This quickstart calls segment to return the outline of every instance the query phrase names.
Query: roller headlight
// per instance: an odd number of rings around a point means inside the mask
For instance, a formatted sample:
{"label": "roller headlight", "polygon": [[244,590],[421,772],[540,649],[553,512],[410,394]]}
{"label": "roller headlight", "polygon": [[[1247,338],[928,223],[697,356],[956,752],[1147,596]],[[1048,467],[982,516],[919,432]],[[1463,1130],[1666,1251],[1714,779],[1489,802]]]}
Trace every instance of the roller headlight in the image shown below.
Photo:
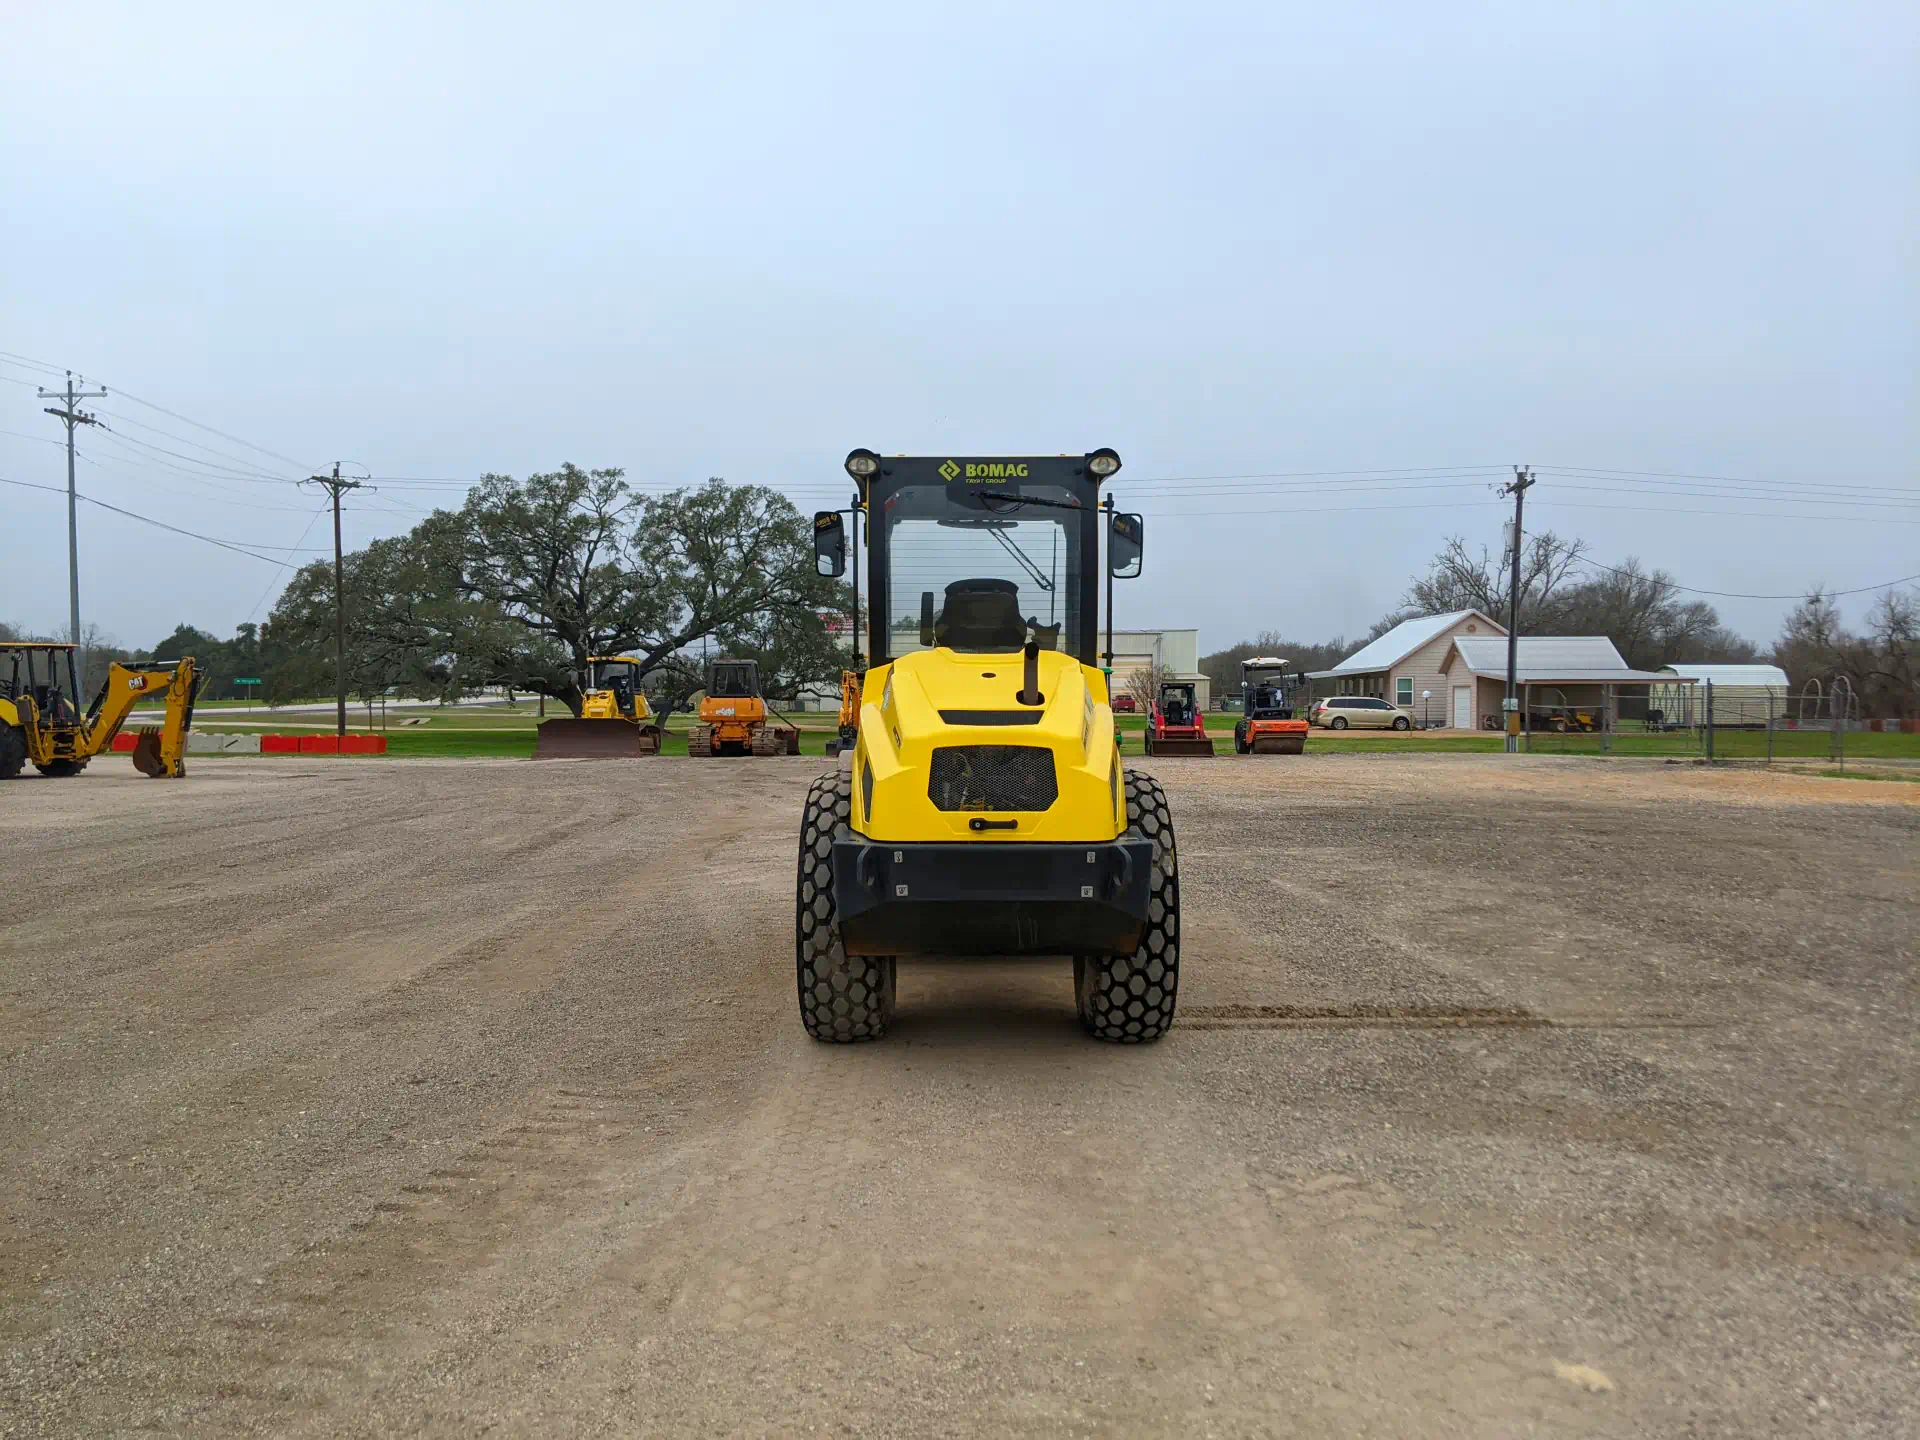
{"label": "roller headlight", "polygon": [[1112,476],[1121,468],[1121,460],[1112,448],[1102,447],[1087,456],[1087,468],[1092,475],[1102,479]]}

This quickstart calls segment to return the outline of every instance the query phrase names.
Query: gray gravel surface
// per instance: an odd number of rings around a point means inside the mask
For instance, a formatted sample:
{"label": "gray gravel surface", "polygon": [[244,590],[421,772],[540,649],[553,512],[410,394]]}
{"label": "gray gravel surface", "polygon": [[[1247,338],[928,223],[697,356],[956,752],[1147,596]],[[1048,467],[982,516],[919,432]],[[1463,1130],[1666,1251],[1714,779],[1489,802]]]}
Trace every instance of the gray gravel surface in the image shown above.
{"label": "gray gravel surface", "polygon": [[1908,787],[1572,758],[1312,755],[1155,762],[1179,826],[1186,939],[1180,1023],[1158,1047],[1105,1048],[1078,1034],[1065,962],[903,965],[898,1026],[884,1045],[829,1049],[806,1040],[794,1010],[791,927],[798,811],[818,760],[623,763],[195,761],[185,782],[152,783],[105,761],[77,779],[0,785],[7,922],[1,934],[0,1434],[421,1434],[1913,1435],[1918,1432],[1915,991],[1920,806]]}

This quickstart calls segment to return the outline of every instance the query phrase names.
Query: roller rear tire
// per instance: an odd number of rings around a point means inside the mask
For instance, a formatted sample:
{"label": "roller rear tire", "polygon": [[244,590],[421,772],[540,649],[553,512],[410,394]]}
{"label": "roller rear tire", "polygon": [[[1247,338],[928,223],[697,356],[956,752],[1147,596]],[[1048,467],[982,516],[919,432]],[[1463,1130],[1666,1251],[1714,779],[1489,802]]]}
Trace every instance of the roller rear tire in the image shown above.
{"label": "roller rear tire", "polygon": [[1147,926],[1138,949],[1128,956],[1078,955],[1074,957],[1076,1012],[1088,1035],[1111,1043],[1134,1044],[1155,1042],[1171,1028],[1176,1010],[1179,960],[1179,905],[1176,844],[1172,819],[1163,790],[1153,776],[1130,773],[1125,776],[1129,835],[1153,840],[1153,864]]}
{"label": "roller rear tire", "polygon": [[896,957],[847,956],[839,937],[832,885],[831,847],[836,836],[847,834],[850,814],[850,785],[847,775],[836,770],[815,780],[807,796],[800,840],[796,903],[796,971],[799,1008],[803,1024],[811,1038],[828,1044],[883,1039],[894,1015],[896,992]]}

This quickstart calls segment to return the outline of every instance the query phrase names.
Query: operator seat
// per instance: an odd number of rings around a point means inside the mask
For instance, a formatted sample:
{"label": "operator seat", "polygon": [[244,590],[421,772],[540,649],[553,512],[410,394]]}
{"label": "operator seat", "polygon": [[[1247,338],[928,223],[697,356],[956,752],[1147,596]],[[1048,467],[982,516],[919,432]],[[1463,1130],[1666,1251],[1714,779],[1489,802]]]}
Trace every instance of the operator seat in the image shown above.
{"label": "operator seat", "polygon": [[972,578],[951,582],[946,588],[945,603],[935,623],[935,645],[960,651],[999,653],[1021,650],[1027,638],[1027,623],[1020,614],[1017,585],[1012,581],[989,578]]}

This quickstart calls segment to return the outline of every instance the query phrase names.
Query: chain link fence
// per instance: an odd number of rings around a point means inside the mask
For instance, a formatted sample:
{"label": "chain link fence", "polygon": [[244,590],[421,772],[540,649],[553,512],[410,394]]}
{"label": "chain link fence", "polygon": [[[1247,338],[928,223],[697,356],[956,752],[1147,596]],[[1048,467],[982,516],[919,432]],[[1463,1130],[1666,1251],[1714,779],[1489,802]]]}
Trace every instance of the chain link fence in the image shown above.
{"label": "chain link fence", "polygon": [[1858,707],[1767,693],[1755,695],[1748,686],[1731,695],[1710,684],[1660,687],[1657,694],[1609,694],[1588,703],[1569,703],[1562,691],[1538,691],[1524,703],[1521,749],[1533,754],[1609,754],[1749,761],[1829,761],[1843,770],[1850,760],[1920,758],[1920,726],[1913,720],[1872,720],[1847,712]]}

